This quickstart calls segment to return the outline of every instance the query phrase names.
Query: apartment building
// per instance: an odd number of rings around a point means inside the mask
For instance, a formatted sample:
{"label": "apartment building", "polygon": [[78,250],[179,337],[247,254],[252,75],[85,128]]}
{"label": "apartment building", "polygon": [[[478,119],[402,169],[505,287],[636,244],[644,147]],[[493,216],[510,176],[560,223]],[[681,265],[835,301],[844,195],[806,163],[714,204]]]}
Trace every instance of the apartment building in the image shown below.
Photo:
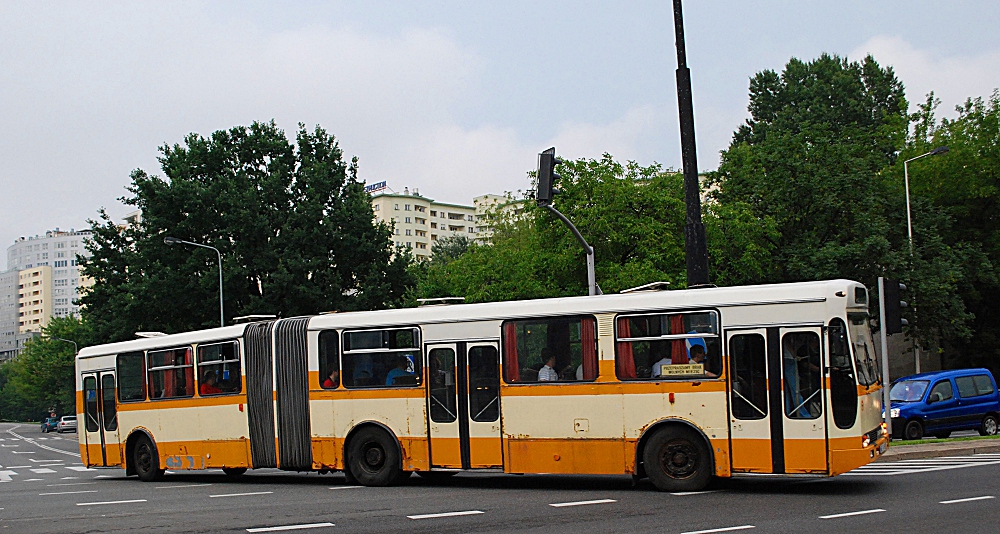
{"label": "apartment building", "polygon": [[439,239],[459,235],[475,240],[476,234],[475,220],[476,208],[472,206],[437,202],[421,195],[416,188],[411,194],[408,187],[401,193],[389,192],[373,194],[372,204],[376,220],[394,223],[394,231],[393,240],[395,244],[410,248],[417,259],[428,259],[432,252],[433,243]]}
{"label": "apartment building", "polygon": [[65,317],[80,314],[77,299],[81,290],[91,284],[90,280],[80,275],[77,256],[89,256],[83,241],[92,234],[90,230],[74,231],[62,231],[57,228],[40,235],[19,238],[7,250],[7,270],[0,274],[0,360],[8,359],[19,353],[26,341],[39,333],[52,317]]}

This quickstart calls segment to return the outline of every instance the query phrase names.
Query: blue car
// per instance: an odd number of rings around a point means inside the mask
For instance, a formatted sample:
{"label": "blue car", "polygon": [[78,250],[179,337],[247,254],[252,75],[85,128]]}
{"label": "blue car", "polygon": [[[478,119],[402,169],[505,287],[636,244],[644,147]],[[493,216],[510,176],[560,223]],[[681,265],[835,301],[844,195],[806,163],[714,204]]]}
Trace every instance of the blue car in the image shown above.
{"label": "blue car", "polygon": [[42,433],[47,433],[51,431],[56,430],[59,419],[56,417],[48,417],[42,420],[40,429]]}
{"label": "blue car", "polygon": [[981,368],[922,373],[901,378],[892,383],[890,393],[893,439],[920,439],[926,434],[941,438],[948,437],[952,431],[972,429],[985,436],[997,434],[1000,414],[1000,397],[995,380],[989,370]]}

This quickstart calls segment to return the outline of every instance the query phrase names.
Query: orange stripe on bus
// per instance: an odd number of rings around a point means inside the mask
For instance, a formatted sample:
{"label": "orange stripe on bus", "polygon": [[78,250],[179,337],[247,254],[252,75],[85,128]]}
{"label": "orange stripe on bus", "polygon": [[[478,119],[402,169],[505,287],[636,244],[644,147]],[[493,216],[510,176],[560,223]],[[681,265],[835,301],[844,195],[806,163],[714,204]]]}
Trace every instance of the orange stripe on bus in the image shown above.
{"label": "orange stripe on bus", "polygon": [[242,404],[247,404],[246,395],[240,394],[238,395],[227,395],[204,397],[194,397],[175,399],[163,399],[151,401],[147,401],[123,403],[118,404],[118,411],[134,411],[179,408],[193,408],[207,406],[218,406]]}

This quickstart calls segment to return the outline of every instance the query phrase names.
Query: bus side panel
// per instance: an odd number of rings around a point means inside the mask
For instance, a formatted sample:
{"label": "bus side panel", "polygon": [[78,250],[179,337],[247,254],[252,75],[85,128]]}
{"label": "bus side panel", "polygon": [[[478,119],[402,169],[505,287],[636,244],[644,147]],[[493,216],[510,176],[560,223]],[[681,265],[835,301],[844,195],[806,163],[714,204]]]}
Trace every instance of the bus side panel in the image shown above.
{"label": "bus side panel", "polygon": [[507,386],[501,390],[503,440],[506,457],[505,471],[515,473],[564,473],[623,474],[627,472],[626,450],[622,422],[620,385],[616,383],[587,383],[577,384]]}
{"label": "bus side panel", "polygon": [[879,458],[879,448],[888,441],[888,436],[882,436],[870,443],[868,447],[862,447],[862,438],[866,433],[879,428],[882,422],[881,415],[881,399],[882,391],[880,387],[865,388],[859,386],[859,390],[866,393],[859,396],[859,409],[855,424],[852,428],[845,430],[839,429],[831,423],[830,452],[830,465],[831,475],[838,475],[852,470],[872,462]]}
{"label": "bus side panel", "polygon": [[[334,398],[333,411],[336,415],[336,432],[332,435],[321,435],[327,430],[317,427],[313,428],[313,438],[336,438],[334,446],[343,451],[344,440],[354,427],[365,422],[374,422],[386,426],[398,439],[402,448],[403,462],[403,469],[409,471],[430,470],[427,433],[425,392],[422,388],[396,388],[374,389],[339,390],[328,394]],[[335,468],[343,469],[343,462],[341,458]]]}

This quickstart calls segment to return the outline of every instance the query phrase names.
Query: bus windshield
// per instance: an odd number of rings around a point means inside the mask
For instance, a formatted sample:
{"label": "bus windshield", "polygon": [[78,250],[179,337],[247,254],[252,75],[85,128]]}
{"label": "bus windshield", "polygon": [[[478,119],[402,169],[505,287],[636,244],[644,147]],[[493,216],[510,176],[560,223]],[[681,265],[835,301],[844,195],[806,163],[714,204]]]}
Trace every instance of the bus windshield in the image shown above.
{"label": "bus windshield", "polygon": [[890,401],[909,402],[915,402],[921,399],[929,384],[928,380],[905,380],[897,382],[891,387],[890,394]]}
{"label": "bus windshield", "polygon": [[879,366],[871,337],[871,332],[868,325],[868,313],[848,313],[848,326],[850,334],[850,341],[854,352],[859,384],[866,386],[870,386],[879,382],[881,378]]}

